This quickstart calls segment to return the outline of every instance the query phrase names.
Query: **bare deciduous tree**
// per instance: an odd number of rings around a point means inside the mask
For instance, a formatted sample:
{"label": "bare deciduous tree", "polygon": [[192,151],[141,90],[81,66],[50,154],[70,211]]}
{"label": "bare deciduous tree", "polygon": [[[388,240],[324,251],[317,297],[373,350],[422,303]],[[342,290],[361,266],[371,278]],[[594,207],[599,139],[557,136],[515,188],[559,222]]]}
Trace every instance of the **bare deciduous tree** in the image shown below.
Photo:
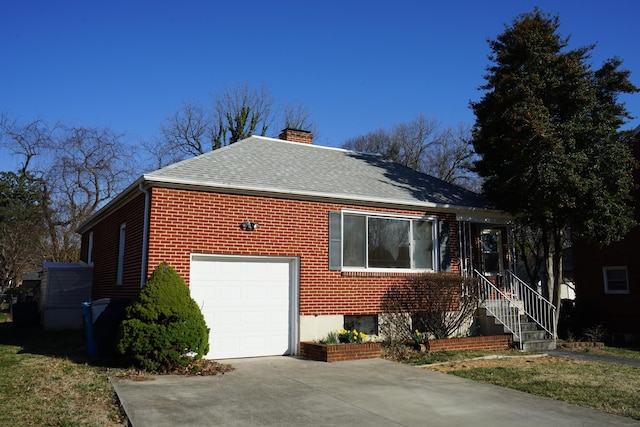
{"label": "bare deciduous tree", "polygon": [[44,176],[50,195],[50,212],[46,217],[49,223],[51,243],[50,257],[57,261],[69,261],[78,259],[79,238],[75,231],[81,223],[124,188],[131,180],[135,170],[130,154],[121,141],[122,136],[109,128],[60,127],[61,131],[52,141],[51,151],[57,153],[52,158],[51,166]]}
{"label": "bare deciduous tree", "polygon": [[0,146],[4,147],[13,154],[20,157],[20,163],[19,168],[22,175],[35,167],[32,163],[44,150],[50,143],[51,131],[42,120],[37,119],[25,124],[20,123],[17,119],[6,113],[0,113]]}
{"label": "bare deciduous tree", "polygon": [[255,134],[264,136],[273,122],[272,109],[273,100],[271,92],[266,85],[256,88],[250,87],[248,83],[235,86],[227,86],[224,92],[213,96],[214,114],[213,145],[212,149],[217,149]]}
{"label": "bare deciduous tree", "polygon": [[478,192],[481,190],[481,180],[472,170],[475,157],[475,153],[470,142],[471,129],[469,125],[459,124],[455,127],[448,127],[442,131],[439,138],[430,146],[426,156],[426,160],[422,166],[423,171],[447,182],[453,183]]}
{"label": "bare deciduous tree", "polygon": [[[212,95],[211,107],[208,108],[197,102],[185,102],[177,112],[167,118],[160,126],[160,136],[152,143],[144,143],[145,149],[153,156],[154,166],[159,167],[229,145],[252,135],[259,135],[263,136],[272,131],[276,133],[285,128],[291,128],[307,130],[317,135],[317,130],[309,118],[308,110],[301,104],[296,105],[284,104],[276,111],[273,107],[274,102],[271,92],[266,84],[259,87],[253,87],[246,83],[233,86],[226,86],[224,90]],[[279,125],[272,129],[275,122]]]}
{"label": "bare deciduous tree", "polygon": [[470,138],[470,128],[463,125],[442,129],[437,120],[418,115],[415,119],[408,122],[397,124],[389,130],[379,129],[368,134],[349,139],[343,144],[343,148],[359,151],[378,153],[384,157],[451,183],[457,184],[473,190],[478,190],[479,182],[477,175],[470,170],[471,165],[474,158],[474,152],[469,142]]}
{"label": "bare deciduous tree", "polygon": [[70,127],[60,124],[50,126],[39,120],[24,124],[6,117],[0,122],[0,137],[3,145],[21,158],[19,175],[42,191],[42,199],[39,204],[47,230],[46,238],[41,241],[40,261],[76,261],[79,257],[79,238],[75,232],[78,226],[105,203],[113,197],[139,173],[134,166],[133,149],[125,146],[120,135],[108,128]]}
{"label": "bare deciduous tree", "polygon": [[165,148],[169,153],[174,152],[181,156],[196,156],[204,153],[210,150],[213,143],[211,129],[211,123],[212,119],[211,115],[201,104],[194,102],[184,102],[181,109],[171,116],[166,119],[165,123],[161,125],[160,132],[165,143]]}
{"label": "bare deciduous tree", "polygon": [[417,276],[411,276],[402,284],[391,286],[386,292],[381,305],[385,320],[381,325],[381,332],[389,342],[404,342],[412,340],[415,336],[416,330],[436,338],[446,338],[459,331],[469,322],[480,301],[480,294],[477,281],[473,278],[447,273],[428,273]]}
{"label": "bare deciduous tree", "polygon": [[316,137],[320,136],[316,125],[311,120],[309,110],[301,103],[295,104],[297,105],[289,104],[283,105],[282,109],[284,116],[284,128],[304,130],[311,132]]}

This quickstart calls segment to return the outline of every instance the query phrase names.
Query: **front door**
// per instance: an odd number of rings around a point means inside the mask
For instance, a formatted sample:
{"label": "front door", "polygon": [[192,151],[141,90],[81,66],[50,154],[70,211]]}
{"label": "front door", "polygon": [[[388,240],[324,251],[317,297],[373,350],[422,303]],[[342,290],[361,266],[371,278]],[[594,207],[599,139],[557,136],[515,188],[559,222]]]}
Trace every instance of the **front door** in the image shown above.
{"label": "front door", "polygon": [[488,276],[497,276],[501,274],[504,269],[503,262],[503,254],[502,233],[500,229],[487,228],[480,230],[479,253],[481,272]]}

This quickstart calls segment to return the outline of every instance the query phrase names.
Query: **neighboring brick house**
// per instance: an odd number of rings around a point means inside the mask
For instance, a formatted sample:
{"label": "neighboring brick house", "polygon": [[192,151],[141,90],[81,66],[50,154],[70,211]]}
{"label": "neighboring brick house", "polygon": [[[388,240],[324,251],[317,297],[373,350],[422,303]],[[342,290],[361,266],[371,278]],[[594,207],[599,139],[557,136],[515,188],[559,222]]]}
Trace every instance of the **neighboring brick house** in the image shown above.
{"label": "neighboring brick house", "polygon": [[[576,242],[573,247],[573,264],[576,289],[576,311],[579,317],[579,324],[583,327],[591,327],[599,324],[603,326],[607,334],[606,338],[618,341],[640,341],[640,225],[636,225],[621,241],[603,247]],[[640,188],[636,187],[632,194],[635,206],[635,220],[640,224]],[[634,155],[640,162],[640,126],[635,131]],[[635,185],[640,186],[640,169],[635,169],[634,174]]]}
{"label": "neighboring brick house", "polygon": [[133,298],[156,266],[167,260],[185,280],[211,328],[211,358],[285,354],[297,354],[299,341],[324,337],[329,331],[353,325],[375,334],[381,299],[388,287],[405,279],[408,275],[433,271],[469,272],[473,263],[493,266],[490,271],[505,267],[507,255],[502,249],[508,235],[502,231],[511,217],[492,208],[477,194],[376,156],[311,144],[311,133],[287,129],[277,139],[253,136],[223,148],[144,175],[81,226],[83,260],[93,265],[92,298]]}

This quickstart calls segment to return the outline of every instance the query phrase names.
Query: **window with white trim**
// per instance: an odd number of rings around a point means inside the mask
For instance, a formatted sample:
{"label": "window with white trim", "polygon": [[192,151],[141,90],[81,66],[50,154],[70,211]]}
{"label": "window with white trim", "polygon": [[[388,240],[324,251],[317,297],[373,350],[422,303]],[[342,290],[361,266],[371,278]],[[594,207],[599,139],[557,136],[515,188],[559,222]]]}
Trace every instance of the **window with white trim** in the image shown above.
{"label": "window with white trim", "polygon": [[87,260],[87,264],[92,265],[93,242],[94,236],[93,231],[90,231],[88,237],[88,241]]}
{"label": "window with white trim", "polygon": [[437,269],[438,243],[435,218],[411,217],[373,213],[344,211],[340,212],[330,212],[329,225],[329,265],[332,270],[368,269],[375,270],[386,269],[431,270]]}
{"label": "window with white trim", "polygon": [[119,230],[119,242],[118,251],[117,268],[117,272],[116,285],[122,285],[123,281],[123,275],[124,255],[125,245],[126,227],[126,223],[121,223]]}
{"label": "window with white trim", "polygon": [[629,294],[629,286],[627,270],[627,266],[612,266],[603,268],[603,274],[605,293],[610,294]]}

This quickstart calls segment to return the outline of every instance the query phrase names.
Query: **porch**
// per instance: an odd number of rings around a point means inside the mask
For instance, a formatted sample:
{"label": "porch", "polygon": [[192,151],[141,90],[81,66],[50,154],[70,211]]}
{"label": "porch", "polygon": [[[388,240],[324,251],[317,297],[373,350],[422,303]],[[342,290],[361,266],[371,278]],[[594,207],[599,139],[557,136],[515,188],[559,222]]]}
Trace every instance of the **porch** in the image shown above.
{"label": "porch", "polygon": [[552,350],[556,348],[557,333],[555,320],[556,308],[550,301],[516,275],[516,260],[515,247],[510,224],[494,224],[468,220],[459,222],[461,274],[474,276],[478,281],[480,289],[480,302],[476,315],[476,322],[482,335],[491,335],[512,334],[514,343],[523,351],[539,351]]}

